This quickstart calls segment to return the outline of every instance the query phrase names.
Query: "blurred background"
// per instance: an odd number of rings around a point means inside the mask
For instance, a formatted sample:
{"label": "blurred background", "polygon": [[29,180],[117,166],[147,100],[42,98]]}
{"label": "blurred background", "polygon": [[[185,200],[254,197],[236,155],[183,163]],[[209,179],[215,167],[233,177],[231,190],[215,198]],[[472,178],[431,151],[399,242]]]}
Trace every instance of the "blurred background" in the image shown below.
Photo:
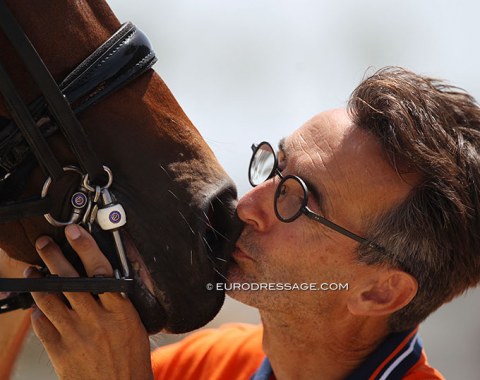
{"label": "blurred background", "polygon": [[[238,186],[240,196],[249,189],[246,172],[250,156],[250,143],[265,140],[275,143],[321,110],[344,106],[350,93],[366,74],[387,65],[404,66],[416,72],[444,78],[480,99],[480,83],[478,76],[480,53],[478,48],[480,3],[476,1],[406,0],[399,2],[384,0],[228,0],[141,0],[131,1],[109,0],[110,5],[121,21],[132,21],[150,36],[158,58],[156,69]],[[421,332],[429,360],[447,379],[464,380],[478,380],[480,371],[480,293],[477,289],[443,307],[422,325]],[[18,365],[15,379],[55,379],[48,357],[32,336]],[[225,306],[213,325],[231,321],[258,322],[257,312],[228,299]],[[156,340],[161,343],[169,342],[171,337],[159,336]]]}

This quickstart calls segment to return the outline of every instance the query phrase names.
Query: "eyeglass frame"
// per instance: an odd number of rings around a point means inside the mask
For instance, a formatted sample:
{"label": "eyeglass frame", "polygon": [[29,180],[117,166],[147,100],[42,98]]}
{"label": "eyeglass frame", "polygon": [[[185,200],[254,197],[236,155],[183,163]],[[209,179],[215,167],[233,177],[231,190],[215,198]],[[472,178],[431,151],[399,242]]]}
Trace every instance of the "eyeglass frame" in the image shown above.
{"label": "eyeglass frame", "polygon": [[[249,181],[252,187],[255,187],[261,184],[254,184],[251,177],[251,169],[256,154],[262,145],[267,145],[273,154],[274,160],[274,164],[270,173],[262,183],[266,182],[277,174],[281,180],[277,186],[274,198],[274,209],[276,217],[281,221],[285,223],[290,223],[298,219],[301,215],[305,215],[311,219],[314,220],[331,229],[362,244],[368,245],[370,247],[377,250],[386,251],[383,247],[374,242],[355,233],[319,215],[313,211],[307,206],[308,202],[308,187],[304,181],[298,175],[288,175],[284,176],[278,168],[278,161],[276,153],[271,144],[265,141],[263,141],[257,145],[252,143],[252,156],[249,163],[248,174]],[[304,193],[302,204],[297,213],[289,218],[283,218],[279,213],[277,207],[277,199],[282,186],[288,179],[295,179],[301,186]]]}

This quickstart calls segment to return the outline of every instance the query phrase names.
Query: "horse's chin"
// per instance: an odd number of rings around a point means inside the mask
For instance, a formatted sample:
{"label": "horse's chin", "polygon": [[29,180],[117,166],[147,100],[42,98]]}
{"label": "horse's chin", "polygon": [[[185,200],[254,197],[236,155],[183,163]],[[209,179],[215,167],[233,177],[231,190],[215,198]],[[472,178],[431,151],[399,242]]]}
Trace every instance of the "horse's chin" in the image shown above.
{"label": "horse's chin", "polygon": [[137,248],[129,234],[127,232],[123,233],[125,248],[132,272],[131,275],[134,279],[135,283],[134,291],[129,295],[130,299],[137,311],[148,333],[152,334],[161,331],[167,322],[167,311],[155,288],[154,281]]}
{"label": "horse's chin", "polygon": [[206,187],[201,191],[197,191],[197,199],[191,200],[192,195],[181,191],[182,187],[178,187],[172,202],[168,191],[152,190],[159,198],[163,207],[155,207],[142,201],[121,187],[117,188],[115,194],[119,203],[123,204],[128,216],[128,222],[124,229],[127,254],[132,267],[136,285],[130,298],[146,328],[151,333],[162,331],[172,333],[185,333],[201,327],[213,319],[222,307],[225,297],[223,290],[212,289],[213,284],[225,281],[226,266],[242,225],[235,214],[236,200],[235,190],[230,182],[214,185],[211,192]]}
{"label": "horse's chin", "polygon": [[137,248],[133,242],[131,238],[127,232],[124,233],[124,239],[125,247],[130,264],[133,271],[134,277],[139,280],[150,293],[153,297],[155,293],[154,285],[154,281],[150,275],[149,271],[142,258]]}
{"label": "horse's chin", "polygon": [[[151,274],[152,271],[158,270],[158,268],[149,268],[145,263],[140,253],[129,234],[125,231],[124,236],[124,241],[128,259],[132,270],[131,274],[135,281],[135,285],[134,290],[129,297],[137,311],[147,331],[152,334],[162,331],[168,333],[184,333],[200,327],[209,322],[219,311],[224,301],[224,296],[223,292],[211,292],[210,297],[214,297],[208,303],[210,306],[207,312],[197,314],[193,309],[192,311],[197,317],[184,317],[182,321],[171,321],[172,307],[173,307],[166,292],[157,284]],[[228,262],[228,257],[230,252],[222,249],[221,252],[215,251],[219,258],[225,256],[225,262]],[[220,271],[224,272],[224,268],[219,267],[211,270],[218,273],[216,281],[223,282]],[[212,252],[205,252],[202,244],[198,249],[201,255],[208,255]],[[185,305],[189,304],[188,300],[185,300]],[[210,244],[214,245],[213,240]]]}

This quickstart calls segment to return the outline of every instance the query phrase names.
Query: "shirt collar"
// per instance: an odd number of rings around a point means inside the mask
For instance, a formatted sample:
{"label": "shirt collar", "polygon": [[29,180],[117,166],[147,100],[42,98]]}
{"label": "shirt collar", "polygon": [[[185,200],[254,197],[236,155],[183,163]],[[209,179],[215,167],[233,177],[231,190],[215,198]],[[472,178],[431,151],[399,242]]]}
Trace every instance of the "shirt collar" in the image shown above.
{"label": "shirt collar", "polygon": [[[417,333],[418,329],[414,329],[403,332],[390,334],[361,365],[345,379],[348,380],[386,380],[401,379],[408,371],[420,359],[423,347],[420,339]],[[268,380],[272,377],[273,373],[271,365],[267,357],[266,357],[257,371],[250,380]]]}

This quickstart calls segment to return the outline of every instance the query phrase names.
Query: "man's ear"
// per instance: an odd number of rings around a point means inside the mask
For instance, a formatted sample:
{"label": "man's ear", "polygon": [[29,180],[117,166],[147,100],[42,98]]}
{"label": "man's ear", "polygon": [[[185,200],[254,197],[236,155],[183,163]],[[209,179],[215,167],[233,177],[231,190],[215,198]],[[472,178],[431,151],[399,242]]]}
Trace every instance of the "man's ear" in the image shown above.
{"label": "man's ear", "polygon": [[382,316],[392,314],[405,306],[413,299],[417,292],[418,284],[414,277],[405,272],[395,269],[387,269],[372,283],[367,284],[362,288],[358,288],[351,296],[348,300],[347,306],[351,314],[365,316]]}

